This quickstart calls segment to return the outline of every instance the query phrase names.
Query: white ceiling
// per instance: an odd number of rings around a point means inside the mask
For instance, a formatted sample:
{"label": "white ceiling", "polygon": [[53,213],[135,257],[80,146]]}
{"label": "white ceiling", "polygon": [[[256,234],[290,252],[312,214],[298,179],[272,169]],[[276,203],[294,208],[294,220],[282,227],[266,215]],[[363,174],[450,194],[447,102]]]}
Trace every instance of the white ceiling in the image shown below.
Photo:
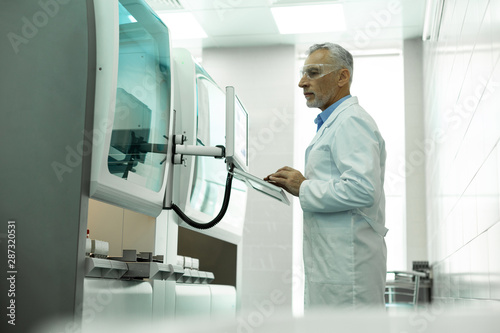
{"label": "white ceiling", "polygon": [[[275,45],[295,45],[299,48],[305,48],[313,43],[330,41],[341,44],[355,53],[362,53],[368,50],[398,48],[401,44],[402,40],[410,38],[421,38],[422,34],[425,11],[426,0],[341,0],[319,1],[293,0],[146,0],[153,9],[159,13],[164,11],[191,12],[196,18],[208,35],[208,39],[174,40],[173,46],[199,49],[211,47],[241,47]],[[274,6],[323,4],[327,3],[339,3],[343,5],[347,30],[342,32],[306,34],[280,35],[270,10]]]}

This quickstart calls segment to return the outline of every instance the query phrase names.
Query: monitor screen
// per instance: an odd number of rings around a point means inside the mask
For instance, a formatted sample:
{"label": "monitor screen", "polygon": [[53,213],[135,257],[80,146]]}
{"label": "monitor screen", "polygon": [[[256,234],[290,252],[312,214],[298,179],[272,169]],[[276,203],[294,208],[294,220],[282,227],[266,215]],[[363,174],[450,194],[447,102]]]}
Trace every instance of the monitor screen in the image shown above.
{"label": "monitor screen", "polygon": [[228,86],[226,89],[226,159],[228,163],[232,163],[236,167],[245,171],[248,171],[249,164],[248,161],[248,114],[243,105],[235,93],[234,87]]}

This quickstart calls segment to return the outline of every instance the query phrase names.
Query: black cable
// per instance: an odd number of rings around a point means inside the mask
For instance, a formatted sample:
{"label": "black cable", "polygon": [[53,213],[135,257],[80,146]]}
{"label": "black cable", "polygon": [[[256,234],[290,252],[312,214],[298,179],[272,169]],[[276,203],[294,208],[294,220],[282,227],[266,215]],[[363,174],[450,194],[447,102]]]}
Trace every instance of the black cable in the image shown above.
{"label": "black cable", "polygon": [[216,217],[212,221],[204,223],[201,223],[193,220],[189,217],[176,205],[172,203],[171,207],[179,216],[184,221],[189,225],[195,228],[205,230],[211,228],[219,223],[224,216],[226,212],[229,205],[231,189],[233,176],[233,167],[231,164],[226,180],[226,184],[224,197],[221,209]]}

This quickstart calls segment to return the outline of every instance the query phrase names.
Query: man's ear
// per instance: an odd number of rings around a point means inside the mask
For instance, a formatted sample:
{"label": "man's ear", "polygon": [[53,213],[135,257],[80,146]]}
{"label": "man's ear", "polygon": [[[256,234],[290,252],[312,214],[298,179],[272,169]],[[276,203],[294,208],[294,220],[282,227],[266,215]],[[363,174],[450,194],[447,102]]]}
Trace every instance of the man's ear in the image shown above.
{"label": "man's ear", "polygon": [[350,75],[350,74],[349,70],[344,68],[339,71],[339,76],[338,83],[339,87],[341,87],[349,83]]}

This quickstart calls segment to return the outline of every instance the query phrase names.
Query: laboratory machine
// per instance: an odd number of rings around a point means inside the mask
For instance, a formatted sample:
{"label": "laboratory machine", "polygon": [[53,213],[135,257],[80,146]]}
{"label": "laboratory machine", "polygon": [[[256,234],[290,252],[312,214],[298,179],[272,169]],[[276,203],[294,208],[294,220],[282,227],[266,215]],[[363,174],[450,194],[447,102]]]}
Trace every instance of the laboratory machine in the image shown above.
{"label": "laboratory machine", "polygon": [[90,192],[91,200],[88,223],[90,248],[85,264],[84,296],[84,315],[93,309],[86,305],[112,294],[102,312],[94,313],[95,317],[132,316],[157,318],[235,316],[240,301],[241,277],[241,245],[246,209],[247,185],[289,205],[283,190],[249,174],[248,147],[249,115],[232,86],[222,90],[186,49],[171,49],[168,22],[161,21],[144,0],[93,0],[96,41],[96,78],[92,143],[93,147]]}

